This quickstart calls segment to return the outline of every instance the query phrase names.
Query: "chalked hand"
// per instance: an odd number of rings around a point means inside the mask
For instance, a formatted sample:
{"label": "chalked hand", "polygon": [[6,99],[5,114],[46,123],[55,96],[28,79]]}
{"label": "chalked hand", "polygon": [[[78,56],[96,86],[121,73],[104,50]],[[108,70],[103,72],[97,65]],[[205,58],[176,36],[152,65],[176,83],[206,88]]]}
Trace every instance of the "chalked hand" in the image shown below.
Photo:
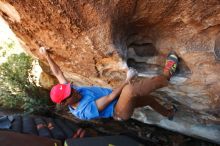
{"label": "chalked hand", "polygon": [[137,77],[138,72],[133,68],[129,68],[129,71],[128,69],[127,74],[126,81],[130,82],[130,80],[132,80],[136,75]]}
{"label": "chalked hand", "polygon": [[40,53],[45,56],[48,54],[47,51],[48,50],[44,47],[40,47],[39,50]]}

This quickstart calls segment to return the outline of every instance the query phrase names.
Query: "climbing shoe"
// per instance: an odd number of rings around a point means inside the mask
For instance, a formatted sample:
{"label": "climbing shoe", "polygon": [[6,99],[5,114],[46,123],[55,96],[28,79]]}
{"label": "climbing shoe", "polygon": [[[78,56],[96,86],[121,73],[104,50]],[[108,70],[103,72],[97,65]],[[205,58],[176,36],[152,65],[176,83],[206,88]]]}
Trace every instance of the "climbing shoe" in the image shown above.
{"label": "climbing shoe", "polygon": [[172,110],[171,108],[172,113],[168,118],[168,120],[173,120],[174,116],[177,111],[177,109],[175,105],[174,104]]}
{"label": "climbing shoe", "polygon": [[163,70],[164,75],[168,78],[168,80],[172,77],[176,70],[178,62],[178,58],[175,52],[173,51],[171,51],[168,55],[166,61],[165,66]]}

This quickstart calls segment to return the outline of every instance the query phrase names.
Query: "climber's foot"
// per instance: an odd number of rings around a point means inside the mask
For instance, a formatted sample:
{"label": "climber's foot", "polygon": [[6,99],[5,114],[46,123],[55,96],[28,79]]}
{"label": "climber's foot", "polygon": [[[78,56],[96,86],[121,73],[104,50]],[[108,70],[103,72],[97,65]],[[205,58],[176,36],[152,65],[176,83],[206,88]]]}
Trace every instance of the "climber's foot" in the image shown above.
{"label": "climber's foot", "polygon": [[166,61],[165,66],[163,70],[163,73],[167,78],[169,81],[170,79],[174,74],[176,70],[178,62],[178,58],[175,52],[173,51],[171,51],[168,55]]}
{"label": "climber's foot", "polygon": [[177,111],[176,105],[175,107],[173,104],[173,108],[169,110],[170,113],[168,117],[169,120],[173,120],[174,116]]}

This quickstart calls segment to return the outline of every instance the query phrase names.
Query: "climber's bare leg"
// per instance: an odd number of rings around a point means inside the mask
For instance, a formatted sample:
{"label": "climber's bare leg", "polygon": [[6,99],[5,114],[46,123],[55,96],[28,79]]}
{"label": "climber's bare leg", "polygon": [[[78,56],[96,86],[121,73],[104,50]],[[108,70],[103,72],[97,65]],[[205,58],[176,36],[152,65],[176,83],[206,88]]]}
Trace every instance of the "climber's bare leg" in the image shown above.
{"label": "climber's bare leg", "polygon": [[151,95],[147,95],[149,96],[139,97],[137,100],[135,108],[136,106],[136,108],[146,106],[150,106],[152,108],[157,112],[166,117],[169,117],[173,115],[173,111],[172,109],[168,109],[166,108],[162,105],[156,100],[157,97]]}
{"label": "climber's bare leg", "polygon": [[[125,120],[129,119],[132,115],[135,107],[136,107],[137,101],[142,97],[148,97],[149,93],[159,88],[166,86],[168,83],[168,82],[165,76],[158,76],[150,79],[148,78],[146,78],[138,82],[136,82],[126,85],[123,89],[121,93],[117,103],[115,107],[115,117],[121,118],[121,119]],[[148,98],[146,98],[146,102],[144,106],[148,105],[150,103],[155,103],[155,101],[150,99],[150,101],[147,101]]]}
{"label": "climber's bare leg", "polygon": [[[159,88],[161,88],[168,85],[168,81],[173,74],[175,73],[178,61],[178,58],[175,52],[171,52],[168,56],[166,62],[163,72],[163,75],[158,76],[150,79],[148,78],[144,79],[139,82],[135,82],[132,84],[126,85],[123,89],[121,93],[118,101],[115,107],[114,117],[115,119],[119,119],[126,120],[130,118],[133,113],[135,107],[140,107],[140,103],[138,103],[139,98],[143,99],[142,104],[141,106],[145,106],[150,104],[151,107],[160,113],[165,116],[170,116],[170,112],[157,102],[154,97],[148,95],[151,93],[151,92]],[[174,114],[173,110],[172,109],[172,114]]]}

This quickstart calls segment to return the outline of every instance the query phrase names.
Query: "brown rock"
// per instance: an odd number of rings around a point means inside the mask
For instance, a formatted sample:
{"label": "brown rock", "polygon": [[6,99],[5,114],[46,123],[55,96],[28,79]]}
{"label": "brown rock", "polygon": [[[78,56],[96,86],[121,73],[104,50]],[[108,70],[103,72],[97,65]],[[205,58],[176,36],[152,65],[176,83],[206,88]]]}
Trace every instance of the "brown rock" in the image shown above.
{"label": "brown rock", "polygon": [[41,86],[47,89],[51,89],[53,85],[57,84],[58,82],[56,78],[55,77],[48,74],[44,72],[42,72],[40,76],[39,82]]}

